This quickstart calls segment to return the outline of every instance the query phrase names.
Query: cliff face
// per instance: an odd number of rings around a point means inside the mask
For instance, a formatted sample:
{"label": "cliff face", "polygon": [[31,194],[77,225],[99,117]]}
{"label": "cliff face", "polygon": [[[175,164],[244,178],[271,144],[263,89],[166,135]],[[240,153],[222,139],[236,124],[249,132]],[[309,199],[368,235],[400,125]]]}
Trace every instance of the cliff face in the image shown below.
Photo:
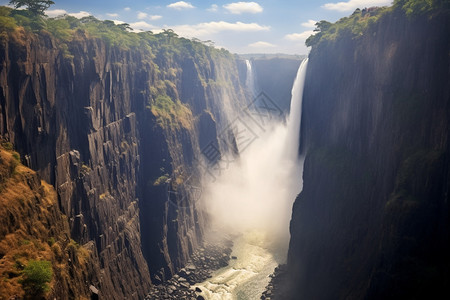
{"label": "cliff face", "polygon": [[[189,188],[198,182],[201,171],[193,163],[200,155],[199,136],[207,134],[215,139],[222,123],[227,123],[226,110],[244,98],[238,77],[234,58],[225,51],[210,51],[203,45],[198,46],[203,52],[194,57],[192,52],[172,53],[170,49],[171,38],[161,42],[161,49],[133,48],[128,50],[108,45],[101,40],[87,37],[80,30],[68,45],[72,58],[65,55],[57,41],[43,32],[38,36],[25,32],[19,28],[2,39],[0,50],[0,134],[13,143],[25,162],[56,189],[61,210],[69,217],[71,236],[81,244],[91,243],[97,260],[93,264],[92,277],[99,281],[89,283],[99,289],[101,297],[107,299],[134,299],[143,298],[153,279],[157,281],[168,277],[183,265],[202,238],[204,218],[196,203],[197,197]],[[203,114],[210,116],[210,122],[201,122]],[[211,125],[218,127],[211,134]]]}
{"label": "cliff face", "polygon": [[435,14],[432,18],[424,17],[408,18],[397,10],[385,15],[358,37],[344,35],[334,41],[322,42],[311,50],[305,85],[302,125],[302,149],[306,153],[303,191],[295,201],[291,223],[291,238],[288,263],[292,299],[416,299],[435,298],[440,291],[448,296],[449,268],[449,182],[450,58],[450,25],[448,13]]}
{"label": "cliff face", "polygon": [[276,102],[279,107],[283,112],[288,113],[290,108],[291,94],[292,87],[301,61],[300,59],[278,58],[272,58],[270,59],[256,59],[252,61],[253,68],[256,75],[256,80],[259,90],[265,92],[272,100]]}

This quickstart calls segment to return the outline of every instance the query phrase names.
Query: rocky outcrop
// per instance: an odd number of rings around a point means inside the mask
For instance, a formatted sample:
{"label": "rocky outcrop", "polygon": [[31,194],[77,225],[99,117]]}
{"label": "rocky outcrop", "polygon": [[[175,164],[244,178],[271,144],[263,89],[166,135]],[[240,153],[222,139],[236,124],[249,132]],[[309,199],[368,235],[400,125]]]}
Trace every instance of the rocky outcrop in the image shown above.
{"label": "rocky outcrop", "polygon": [[217,235],[213,238],[210,237],[192,255],[186,266],[182,269],[170,279],[162,284],[154,285],[145,299],[151,300],[156,299],[198,299],[197,294],[201,293],[201,289],[197,287],[194,289],[193,285],[204,281],[211,277],[211,274],[215,271],[228,265],[230,258],[232,244],[231,240],[224,237],[220,233],[214,232]]}
{"label": "rocky outcrop", "polygon": [[303,104],[302,133],[302,150],[306,153],[303,191],[295,201],[290,229],[291,237],[287,267],[292,299],[421,299],[448,296],[449,266],[449,178],[450,62],[448,54],[450,50],[450,20],[447,12],[436,13],[431,16],[406,17],[402,12],[395,10],[385,15],[358,37],[345,33],[335,40],[321,42],[312,49],[307,72]]}
{"label": "rocky outcrop", "polygon": [[[25,162],[57,190],[59,203],[63,212],[69,219],[71,237],[81,244],[92,244],[96,260],[90,273],[99,280],[95,285],[101,297],[107,299],[142,299],[150,288],[152,281],[168,279],[182,267],[201,240],[204,228],[204,217],[191,187],[196,186],[203,171],[193,162],[201,157],[200,136],[214,137],[228,121],[227,112],[244,97],[237,73],[235,58],[227,52],[208,48],[200,43],[195,44],[203,50],[201,61],[188,51],[170,53],[172,40],[161,40],[161,52],[157,49],[110,46],[100,39],[87,37],[81,29],[77,31],[73,40],[67,43],[71,56],[65,55],[58,41],[46,33],[32,34],[19,28],[10,34],[2,37],[0,51],[0,135],[13,143]],[[216,127],[214,132],[199,121],[207,113]]]}

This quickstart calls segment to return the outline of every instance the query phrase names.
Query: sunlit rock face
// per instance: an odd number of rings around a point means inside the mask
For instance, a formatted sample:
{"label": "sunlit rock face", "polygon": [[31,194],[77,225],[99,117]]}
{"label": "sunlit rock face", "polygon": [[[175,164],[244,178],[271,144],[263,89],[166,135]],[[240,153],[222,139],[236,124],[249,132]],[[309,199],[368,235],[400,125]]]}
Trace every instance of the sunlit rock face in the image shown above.
{"label": "sunlit rock face", "polygon": [[0,49],[0,135],[13,143],[27,165],[55,187],[62,211],[68,216],[71,237],[81,244],[91,243],[96,258],[91,271],[98,282],[93,283],[103,299],[142,299],[152,283],[169,277],[183,265],[202,239],[205,218],[195,196],[187,187],[198,182],[203,171],[197,167],[203,146],[216,138],[217,134],[229,121],[229,113],[246,97],[239,79],[236,58],[226,51],[208,49],[200,43],[194,45],[199,51],[184,49],[176,54],[170,54],[170,45],[160,52],[156,46],[151,53],[146,47],[125,49],[108,45],[99,39],[89,38],[79,31],[73,41],[67,43],[71,58],[62,52],[58,41],[44,33],[38,36],[19,31],[2,38]]}
{"label": "sunlit rock face", "polygon": [[306,79],[303,106],[302,131],[302,150],[306,155],[303,177],[303,191],[295,201],[290,229],[291,237],[288,261],[288,274],[292,299],[413,299],[436,298],[438,292],[448,293],[444,283],[448,282],[449,220],[448,195],[449,185],[449,117],[450,89],[449,78],[450,22],[447,14],[411,19],[397,13],[392,13],[380,19],[378,23],[358,38],[343,37],[331,42],[322,43],[312,49]]}

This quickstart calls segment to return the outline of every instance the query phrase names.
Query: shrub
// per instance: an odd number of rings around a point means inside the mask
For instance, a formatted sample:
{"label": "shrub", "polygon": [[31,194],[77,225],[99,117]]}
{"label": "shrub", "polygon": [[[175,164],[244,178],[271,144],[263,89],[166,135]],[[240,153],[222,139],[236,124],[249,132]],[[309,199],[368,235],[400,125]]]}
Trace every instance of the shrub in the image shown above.
{"label": "shrub", "polygon": [[165,174],[161,176],[154,181],[153,186],[158,186],[166,183],[169,178],[170,178],[168,174]]}
{"label": "shrub", "polygon": [[4,149],[9,151],[13,150],[13,146],[12,143],[8,142],[2,142],[1,144]]}
{"label": "shrub", "polygon": [[36,260],[30,260],[25,268],[24,267],[23,274],[24,278],[21,282],[24,289],[27,295],[30,295],[31,298],[41,296],[45,294],[49,289],[49,283],[52,279],[53,275],[51,262],[43,260],[40,261]]}
{"label": "shrub", "polygon": [[157,117],[157,121],[159,125],[163,128],[168,129],[179,129],[180,126],[187,129],[191,129],[191,123],[192,113],[189,107],[178,100],[173,101],[169,96],[165,95],[158,95],[155,100],[151,107],[152,114]]}
{"label": "shrub", "polygon": [[50,237],[48,240],[48,241],[49,246],[53,246],[51,245],[55,244],[55,238],[54,237]]}
{"label": "shrub", "polygon": [[20,159],[20,154],[17,152],[13,151],[12,154],[13,158],[18,162],[22,161]]}

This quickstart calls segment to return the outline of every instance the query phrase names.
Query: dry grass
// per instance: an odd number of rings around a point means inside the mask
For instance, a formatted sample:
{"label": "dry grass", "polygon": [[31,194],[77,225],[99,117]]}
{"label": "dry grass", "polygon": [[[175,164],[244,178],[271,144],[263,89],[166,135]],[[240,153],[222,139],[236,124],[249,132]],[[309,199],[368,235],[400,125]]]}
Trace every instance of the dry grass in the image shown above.
{"label": "dry grass", "polygon": [[[67,221],[59,211],[56,192],[52,186],[40,180],[36,173],[20,164],[12,151],[8,151],[0,147],[0,300],[7,299],[13,296],[26,297],[20,282],[23,278],[22,270],[30,260],[47,260],[52,262],[54,277],[50,285],[50,295],[57,281],[63,281],[67,284],[70,280],[68,263],[69,259],[69,245],[73,243],[67,238],[69,233]],[[70,251],[74,251],[79,265],[87,265],[89,257],[89,251],[78,245]]]}

